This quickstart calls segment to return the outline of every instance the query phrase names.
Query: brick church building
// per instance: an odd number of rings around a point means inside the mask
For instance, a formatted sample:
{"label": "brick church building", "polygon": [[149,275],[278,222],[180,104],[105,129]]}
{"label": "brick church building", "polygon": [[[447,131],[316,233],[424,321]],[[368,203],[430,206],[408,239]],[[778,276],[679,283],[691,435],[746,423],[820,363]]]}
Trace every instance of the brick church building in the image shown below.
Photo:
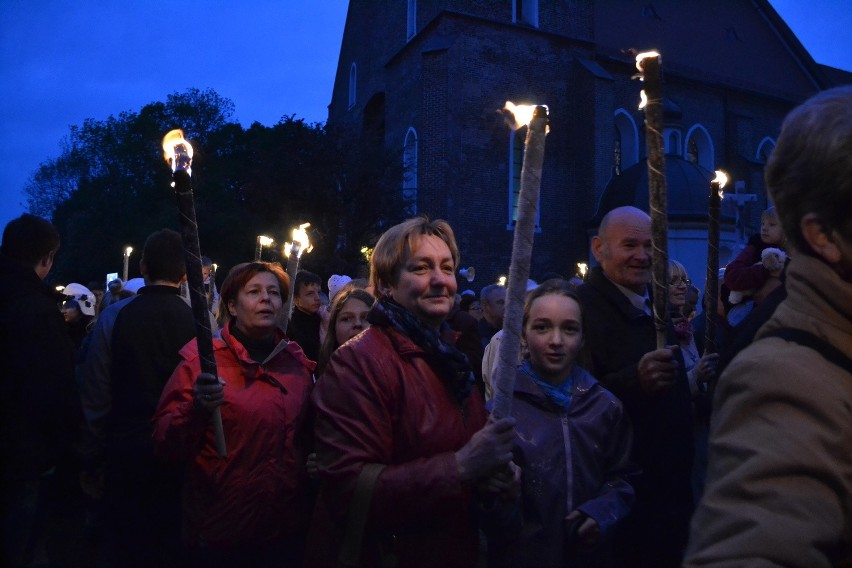
{"label": "brick church building", "polygon": [[665,145],[670,228],[669,257],[682,261],[701,289],[705,278],[708,185],[715,169],[724,169],[731,179],[723,206],[721,263],[727,262],[743,240],[758,230],[760,212],[768,206],[762,171],[787,112],[815,92],[852,80],[852,74],[816,63],[767,0],[723,0],[711,2],[685,2],[678,0],[350,0],[327,125],[343,133],[346,143],[367,144],[374,140],[397,152],[405,170],[398,188],[411,212],[448,220],[456,231],[464,266],[475,266],[477,290],[508,271],[523,146],[523,131],[512,133],[497,111],[509,100],[517,104],[547,104],[552,125],[547,140],[531,276],[535,278],[550,271],[572,276],[578,262],[589,262],[589,240],[604,212],[626,203],[648,210],[643,113],[638,109],[640,84],[631,50],[661,52],[664,86]]}

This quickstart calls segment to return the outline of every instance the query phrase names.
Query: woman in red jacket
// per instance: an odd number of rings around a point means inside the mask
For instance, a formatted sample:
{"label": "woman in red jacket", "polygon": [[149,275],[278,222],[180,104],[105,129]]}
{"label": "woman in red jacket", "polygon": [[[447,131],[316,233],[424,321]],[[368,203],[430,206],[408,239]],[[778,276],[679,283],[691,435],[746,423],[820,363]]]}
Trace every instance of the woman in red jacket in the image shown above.
{"label": "woman in red jacket", "polygon": [[[214,353],[220,379],[201,372],[196,342],[191,340],[181,351],[182,360],[164,389],[155,416],[154,439],[158,456],[188,461],[184,490],[184,538],[191,550],[190,556],[202,566],[281,566],[298,565],[311,504],[306,502],[305,443],[304,418],[312,383],[313,362],[309,361],[295,342],[288,342],[278,327],[284,302],[289,292],[289,279],[278,263],[254,262],[234,266],[223,284],[220,298],[228,317],[219,337],[214,340]],[[228,455],[221,459],[216,452],[210,416],[215,407],[221,408]]]}
{"label": "woman in red jacket", "polygon": [[374,486],[369,506],[361,557],[361,566],[380,566],[380,555],[397,557],[399,567],[475,566],[479,537],[474,518],[475,485],[510,463],[513,436],[512,419],[487,423],[481,398],[470,394],[474,378],[466,357],[453,346],[454,334],[444,322],[453,307],[459,254],[451,227],[444,221],[415,218],[391,228],[378,240],[371,258],[371,283],[378,299],[367,316],[371,326],[335,351],[312,396],[315,414],[315,441],[321,486],[308,543],[308,565],[335,566],[350,508],[357,478],[366,464],[385,465]]}

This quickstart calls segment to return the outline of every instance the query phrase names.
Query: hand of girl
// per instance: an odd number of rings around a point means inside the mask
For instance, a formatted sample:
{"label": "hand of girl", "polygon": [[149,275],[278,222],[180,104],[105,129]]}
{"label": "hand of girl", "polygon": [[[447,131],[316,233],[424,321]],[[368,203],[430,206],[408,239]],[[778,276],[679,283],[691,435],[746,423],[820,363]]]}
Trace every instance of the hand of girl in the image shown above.
{"label": "hand of girl", "polygon": [[569,531],[569,537],[575,538],[580,545],[586,548],[594,548],[599,544],[601,538],[599,525],[594,519],[586,515],[578,510],[574,510],[565,519],[565,523],[566,531]]}

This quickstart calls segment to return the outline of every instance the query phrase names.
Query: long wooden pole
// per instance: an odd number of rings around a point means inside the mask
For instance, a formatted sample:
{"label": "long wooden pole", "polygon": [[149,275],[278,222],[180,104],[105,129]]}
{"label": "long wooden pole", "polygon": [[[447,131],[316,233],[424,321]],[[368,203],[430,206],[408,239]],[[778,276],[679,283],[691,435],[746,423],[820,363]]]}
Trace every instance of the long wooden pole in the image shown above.
{"label": "long wooden pole", "polygon": [[295,282],[299,269],[300,260],[298,243],[294,241],[288,252],[288,259],[286,267],[286,272],[289,278],[289,284],[290,290],[283,311],[283,321],[281,325],[283,331],[286,335],[293,308],[293,303],[295,292]]}
{"label": "long wooden pole", "polygon": [[503,326],[503,337],[500,343],[493,381],[495,391],[492,415],[498,419],[510,416],[520,348],[523,312],[527,284],[529,276],[545,146],[545,141],[549,120],[546,107],[537,106],[529,125],[525,141],[520,187],[518,214],[514,233]]}
{"label": "long wooden pole", "polygon": [[663,348],[666,344],[668,308],[668,298],[667,195],[665,172],[665,158],[663,144],[663,104],[660,56],[656,54],[647,56],[637,61],[644,82],[645,102],[645,123],[649,187],[649,206],[652,225],[652,246],[653,250],[652,271],[654,320],[655,324],[657,349]]}
{"label": "long wooden pole", "polygon": [[708,300],[705,306],[705,333],[704,354],[714,353],[718,350],[715,341],[716,335],[716,321],[718,306],[719,284],[718,272],[719,268],[719,253],[720,227],[719,223],[721,199],[721,182],[714,179],[710,185],[710,193],[708,201],[708,243],[706,285],[705,296]]}
{"label": "long wooden pole", "polygon": [[[197,343],[202,372],[218,377],[217,368],[213,352],[212,333],[206,295],[203,284],[202,267],[197,220],[194,204],[190,173],[185,169],[176,169],[173,174],[174,187],[178,205],[191,305],[195,322]],[[218,407],[213,410],[212,417],[217,453],[223,458],[227,456],[227,449],[224,434],[221,411]]]}

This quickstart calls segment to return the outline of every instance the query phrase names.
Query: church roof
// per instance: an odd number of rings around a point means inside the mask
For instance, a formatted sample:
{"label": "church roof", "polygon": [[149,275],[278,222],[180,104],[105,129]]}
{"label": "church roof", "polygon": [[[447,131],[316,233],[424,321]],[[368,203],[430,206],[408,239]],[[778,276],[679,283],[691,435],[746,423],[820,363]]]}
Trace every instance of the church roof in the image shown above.
{"label": "church roof", "polygon": [[[715,177],[715,173],[673,154],[665,157],[665,173],[666,179],[668,216],[670,220],[705,220],[707,216],[710,181]],[[596,212],[590,224],[596,228],[605,214],[620,206],[634,206],[647,212],[649,207],[648,174],[647,160],[643,160],[611,178],[603,193]]]}
{"label": "church roof", "polygon": [[664,73],[703,77],[709,83],[722,84],[764,93],[772,93],[797,102],[830,85],[822,71],[789,28],[766,0],[713,2],[696,3],[679,0],[621,0],[617,2],[596,2],[595,37],[599,54],[616,59],[630,59],[624,50],[633,49],[640,51],[656,50],[661,53]]}

